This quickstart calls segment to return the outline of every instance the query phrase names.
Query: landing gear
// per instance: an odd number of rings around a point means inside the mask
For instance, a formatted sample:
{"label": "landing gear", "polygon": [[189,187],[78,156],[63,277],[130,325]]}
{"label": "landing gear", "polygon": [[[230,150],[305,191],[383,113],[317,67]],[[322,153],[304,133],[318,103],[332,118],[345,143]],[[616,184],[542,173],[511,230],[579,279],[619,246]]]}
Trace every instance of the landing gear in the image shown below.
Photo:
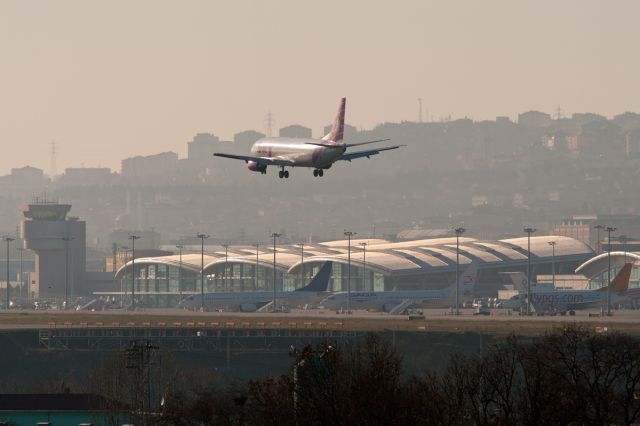
{"label": "landing gear", "polygon": [[289,178],[289,171],[283,169],[285,168],[283,166],[282,170],[280,170],[278,175],[280,179],[285,178]]}
{"label": "landing gear", "polygon": [[323,170],[321,169],[314,169],[313,173],[314,177],[322,177],[323,175]]}

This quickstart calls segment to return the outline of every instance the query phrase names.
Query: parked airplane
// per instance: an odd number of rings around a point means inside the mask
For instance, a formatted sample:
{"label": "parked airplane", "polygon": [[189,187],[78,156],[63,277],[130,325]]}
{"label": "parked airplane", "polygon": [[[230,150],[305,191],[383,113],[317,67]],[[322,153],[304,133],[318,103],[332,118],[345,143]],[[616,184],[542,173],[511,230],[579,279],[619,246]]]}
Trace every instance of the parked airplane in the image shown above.
{"label": "parked airplane", "polygon": [[[628,291],[629,280],[633,264],[627,262],[611,282],[610,287],[605,287],[595,290],[567,290],[535,291],[531,292],[531,306],[537,312],[556,312],[563,315],[571,311],[578,309],[597,307],[602,306],[606,299],[609,292],[610,302],[613,305],[629,300],[633,291]],[[502,302],[502,306],[506,308],[517,309],[526,306],[527,295],[526,291],[523,291]]]}
{"label": "parked airplane", "polygon": [[[261,310],[273,302],[273,291],[236,291],[234,292],[210,292],[204,294],[204,306],[206,311],[225,310],[248,312],[253,312]],[[277,302],[292,306],[297,306],[316,303],[325,298],[332,267],[332,262],[326,262],[308,285],[297,290],[277,293]],[[202,306],[202,294],[192,294],[180,302],[179,307],[190,310],[199,310]]]}
{"label": "parked airplane", "polygon": [[[401,314],[409,308],[416,307],[440,306],[445,307],[451,306],[455,295],[455,283],[447,287],[435,290],[421,290],[366,292],[351,292],[351,309],[361,309],[387,311],[391,314]],[[477,263],[473,262],[462,274],[459,279],[460,302],[465,298],[472,297],[477,277]],[[348,309],[348,292],[337,292],[329,296],[319,303],[321,307],[333,310]]]}
{"label": "parked airplane", "polygon": [[396,149],[404,145],[391,146],[361,151],[347,152],[348,148],[356,146],[386,141],[390,139],[384,139],[355,143],[343,143],[344,125],[346,98],[342,98],[339,107],[331,132],[321,139],[299,138],[263,138],[255,142],[251,149],[251,155],[247,156],[222,153],[214,153],[214,156],[229,158],[245,161],[249,170],[266,174],[268,166],[280,167],[279,178],[289,178],[289,171],[284,168],[302,167],[313,168],[314,177],[323,176],[324,170],[328,169],[337,161],[349,161],[359,158],[369,158],[383,151]]}

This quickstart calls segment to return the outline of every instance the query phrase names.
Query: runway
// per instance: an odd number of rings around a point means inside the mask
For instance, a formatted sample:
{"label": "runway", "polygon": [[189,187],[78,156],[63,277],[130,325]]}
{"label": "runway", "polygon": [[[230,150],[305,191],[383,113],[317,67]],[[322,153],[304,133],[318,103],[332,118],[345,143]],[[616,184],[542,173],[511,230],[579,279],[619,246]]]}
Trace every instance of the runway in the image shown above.
{"label": "runway", "polygon": [[143,328],[147,327],[217,329],[309,329],[342,330],[361,332],[387,331],[440,332],[462,333],[467,332],[480,332],[499,335],[517,334],[522,335],[541,335],[553,328],[576,324],[602,332],[618,331],[640,336],[640,310],[615,310],[612,317],[599,317],[599,311],[591,310],[577,311],[575,316],[520,316],[507,310],[493,309],[488,317],[483,315],[473,316],[473,309],[462,309],[459,317],[444,309],[425,309],[420,317],[399,316],[376,312],[355,311],[350,315],[320,310],[294,310],[288,313],[274,313],[195,312],[173,309],[147,309],[133,312],[116,310],[91,312],[85,311],[5,311],[0,313],[0,329],[7,330],[57,328],[82,328],[115,327]]}

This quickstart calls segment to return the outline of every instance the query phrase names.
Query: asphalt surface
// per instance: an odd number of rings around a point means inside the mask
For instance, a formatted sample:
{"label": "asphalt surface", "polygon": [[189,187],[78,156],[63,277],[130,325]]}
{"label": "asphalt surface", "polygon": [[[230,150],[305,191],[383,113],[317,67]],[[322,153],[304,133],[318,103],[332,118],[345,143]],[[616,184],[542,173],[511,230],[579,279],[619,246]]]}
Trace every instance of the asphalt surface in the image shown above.
{"label": "asphalt surface", "polygon": [[422,309],[423,316],[392,315],[377,312],[355,311],[350,315],[323,310],[293,310],[287,313],[196,312],[173,309],[146,309],[133,312],[129,311],[113,310],[91,312],[87,311],[16,311],[0,311],[0,329],[7,330],[52,328],[147,327],[244,328],[294,328],[369,331],[389,330],[423,332],[478,332],[501,335],[515,334],[524,335],[540,335],[554,328],[576,324],[602,332],[619,331],[640,336],[640,310],[616,310],[611,317],[601,317],[598,310],[576,311],[576,316],[520,316],[505,310],[493,309],[490,315],[473,315],[473,309],[461,309],[461,315],[456,316],[444,309]]}

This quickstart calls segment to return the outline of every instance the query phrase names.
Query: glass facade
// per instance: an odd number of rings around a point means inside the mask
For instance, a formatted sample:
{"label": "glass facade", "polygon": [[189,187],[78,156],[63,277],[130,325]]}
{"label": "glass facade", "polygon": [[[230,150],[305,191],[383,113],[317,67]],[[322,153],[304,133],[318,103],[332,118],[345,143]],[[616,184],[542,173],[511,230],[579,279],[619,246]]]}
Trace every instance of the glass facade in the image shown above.
{"label": "glass facade", "polygon": [[[382,273],[375,272],[368,268],[358,265],[352,264],[350,273],[351,287],[351,291],[385,291],[385,277]],[[328,287],[329,291],[347,291],[349,280],[349,264],[333,263],[332,270],[332,274],[330,278]],[[314,266],[313,276],[317,273],[322,265]]]}
{"label": "glass facade", "polygon": [[[137,304],[150,307],[175,307],[187,295],[201,292],[200,272],[177,267],[173,265],[140,263],[135,266],[135,295]],[[206,269],[204,292],[251,291],[273,291],[273,270],[270,264],[228,261],[218,263]],[[386,275],[359,264],[351,264],[350,278],[352,291],[378,291],[434,289],[453,284],[455,280],[455,270],[422,272],[409,275]],[[499,273],[520,271],[526,274],[526,264],[521,264],[509,266],[496,263],[480,268],[475,292],[479,296],[493,296],[502,286],[504,280]],[[308,284],[325,263],[309,261],[298,267],[290,274],[280,269],[276,270],[277,291],[293,291]],[[347,291],[349,280],[349,265],[334,262],[328,285],[328,291]],[[121,277],[121,297],[123,305],[131,304],[131,268],[128,268]],[[572,274],[582,261],[555,261],[555,274]],[[548,262],[532,263],[531,273],[532,277],[553,273],[550,258]],[[606,272],[595,277],[591,282],[591,288],[599,288],[607,279]],[[640,271],[634,267],[631,277],[630,287],[637,287],[640,280]],[[617,275],[618,268],[613,268],[611,276]],[[462,274],[466,268],[461,266],[460,271]]]}
{"label": "glass facade", "polygon": [[[183,293],[191,294],[200,288],[200,274],[192,271],[173,266],[161,264],[135,264],[135,285],[134,289],[136,304],[148,307],[176,307],[184,297]],[[130,267],[125,272],[120,280],[123,304],[127,305],[131,303],[132,289],[132,271]]]}

